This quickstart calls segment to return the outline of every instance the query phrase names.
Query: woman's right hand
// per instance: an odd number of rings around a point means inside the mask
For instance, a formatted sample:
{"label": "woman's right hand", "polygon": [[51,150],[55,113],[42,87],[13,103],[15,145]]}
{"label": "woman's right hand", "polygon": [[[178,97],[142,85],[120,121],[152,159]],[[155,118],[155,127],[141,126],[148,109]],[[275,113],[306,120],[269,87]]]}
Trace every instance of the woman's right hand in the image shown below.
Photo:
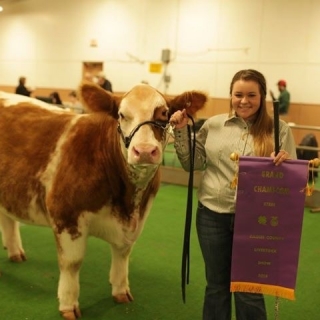
{"label": "woman's right hand", "polygon": [[184,127],[188,124],[188,118],[187,114],[186,109],[181,110],[183,111],[179,110],[177,111],[171,116],[169,121],[172,126],[174,126],[175,129],[180,129]]}

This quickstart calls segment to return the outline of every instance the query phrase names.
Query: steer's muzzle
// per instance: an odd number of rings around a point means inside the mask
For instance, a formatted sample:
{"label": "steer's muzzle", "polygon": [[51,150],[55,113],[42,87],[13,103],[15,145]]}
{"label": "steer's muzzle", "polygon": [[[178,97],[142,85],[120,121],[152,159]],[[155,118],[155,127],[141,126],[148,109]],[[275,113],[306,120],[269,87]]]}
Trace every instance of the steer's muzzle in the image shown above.
{"label": "steer's muzzle", "polygon": [[145,144],[139,144],[137,145],[132,147],[131,153],[135,163],[138,164],[157,164],[161,161],[160,156],[161,158],[161,153],[158,146],[156,146]]}

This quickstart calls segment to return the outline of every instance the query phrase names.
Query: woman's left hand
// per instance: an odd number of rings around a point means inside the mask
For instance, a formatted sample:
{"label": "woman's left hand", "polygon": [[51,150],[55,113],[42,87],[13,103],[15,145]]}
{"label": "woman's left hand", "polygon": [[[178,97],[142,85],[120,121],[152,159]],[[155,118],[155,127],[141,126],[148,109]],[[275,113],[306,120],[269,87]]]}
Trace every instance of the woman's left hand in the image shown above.
{"label": "woman's left hand", "polygon": [[289,159],[289,153],[284,150],[280,150],[276,156],[274,151],[273,153],[272,151],[271,157],[273,158],[273,162],[274,162],[276,166],[280,165],[282,162],[288,159]]}

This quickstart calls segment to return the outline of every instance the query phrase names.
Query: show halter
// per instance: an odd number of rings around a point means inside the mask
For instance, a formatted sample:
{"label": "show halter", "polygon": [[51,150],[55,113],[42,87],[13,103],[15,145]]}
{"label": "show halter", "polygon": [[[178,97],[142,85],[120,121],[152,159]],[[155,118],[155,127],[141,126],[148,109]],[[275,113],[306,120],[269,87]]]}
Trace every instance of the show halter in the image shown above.
{"label": "show halter", "polygon": [[118,123],[118,127],[117,129],[124,143],[126,148],[128,148],[135,133],[139,130],[141,126],[146,125],[151,125],[155,127],[159,128],[165,131],[166,131],[169,129],[170,125],[168,122],[152,121],[145,121],[141,123],[134,128],[129,135],[130,136],[125,137],[120,126],[120,123]]}

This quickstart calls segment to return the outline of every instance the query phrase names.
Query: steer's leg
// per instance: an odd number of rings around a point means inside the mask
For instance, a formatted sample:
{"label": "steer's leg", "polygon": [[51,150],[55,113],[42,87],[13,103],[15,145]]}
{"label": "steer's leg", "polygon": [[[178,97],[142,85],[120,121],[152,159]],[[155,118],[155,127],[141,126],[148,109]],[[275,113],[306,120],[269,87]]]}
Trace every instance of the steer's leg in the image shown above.
{"label": "steer's leg", "polygon": [[21,236],[20,235],[19,222],[16,221],[5,215],[0,213],[0,221],[2,237],[2,241],[3,245],[8,251],[8,256],[10,260],[16,262],[20,262],[26,260],[25,252],[22,246]]}
{"label": "steer's leg", "polygon": [[55,234],[57,243],[58,257],[60,271],[60,275],[58,288],[59,310],[64,319],[69,320],[74,320],[81,317],[78,299],[79,297],[79,272],[84,256],[86,247],[87,235],[83,233],[78,235],[77,237],[72,237],[68,232],[64,231],[60,234]]}
{"label": "steer's leg", "polygon": [[121,247],[115,246],[117,245],[111,244],[112,253],[112,257],[110,273],[110,282],[112,286],[112,295],[115,301],[119,303],[126,303],[132,301],[133,297],[130,292],[128,277],[129,260],[130,252],[131,254],[132,245],[128,245]]}

